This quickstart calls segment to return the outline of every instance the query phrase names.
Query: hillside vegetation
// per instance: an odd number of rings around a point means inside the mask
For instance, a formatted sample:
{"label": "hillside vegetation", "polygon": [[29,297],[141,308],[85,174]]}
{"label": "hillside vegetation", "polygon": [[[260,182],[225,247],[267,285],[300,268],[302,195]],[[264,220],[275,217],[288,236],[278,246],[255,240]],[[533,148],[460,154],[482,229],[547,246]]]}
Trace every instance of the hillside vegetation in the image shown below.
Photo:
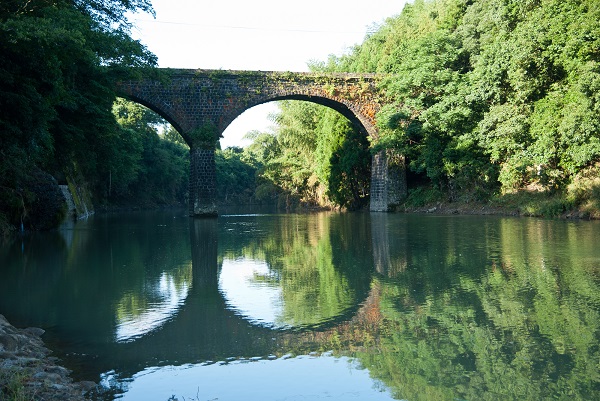
{"label": "hillside vegetation", "polygon": [[369,144],[356,137],[352,127],[331,111],[311,104],[284,103],[277,118],[280,127],[270,140],[265,134],[256,136],[267,146],[277,143],[278,149],[266,163],[262,177],[278,174],[272,181],[290,193],[298,193],[301,199],[322,202],[325,193],[328,202],[343,206],[364,204],[369,164],[363,150],[393,149],[407,157],[410,195],[405,207],[415,207],[438,202],[481,202],[508,209],[517,209],[523,214],[556,215],[575,209],[583,215],[600,217],[600,9],[595,0],[418,0],[405,6],[400,14],[387,20],[347,54],[310,66],[315,71],[372,72],[390,74],[383,86],[390,102],[378,115],[380,137]]}
{"label": "hillside vegetation", "polygon": [[186,152],[158,137],[156,118],[132,104],[117,103],[111,86],[116,76],[125,76],[128,67],[154,67],[157,58],[130,36],[130,26],[126,18],[126,12],[153,12],[149,0],[17,0],[0,2],[0,234],[18,229],[37,230],[55,227],[64,215],[65,209],[57,184],[77,183],[87,187],[97,207],[117,203],[139,202],[149,204],[171,203],[181,201],[179,184],[187,178]]}

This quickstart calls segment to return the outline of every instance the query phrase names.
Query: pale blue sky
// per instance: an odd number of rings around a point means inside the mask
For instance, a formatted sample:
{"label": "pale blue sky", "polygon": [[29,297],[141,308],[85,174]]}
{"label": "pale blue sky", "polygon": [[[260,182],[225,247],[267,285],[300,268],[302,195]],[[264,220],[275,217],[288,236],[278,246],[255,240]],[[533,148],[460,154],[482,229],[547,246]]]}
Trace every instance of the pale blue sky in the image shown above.
{"label": "pale blue sky", "polygon": [[[354,45],[362,42],[368,30],[381,23],[387,18],[400,13],[406,0],[304,0],[295,2],[276,0],[256,0],[252,1],[232,0],[152,0],[156,15],[156,20],[148,15],[137,15],[132,18],[134,25],[133,36],[141,41],[158,56],[159,67],[277,71],[308,71],[307,62],[311,60],[325,61],[330,54],[341,55]],[[270,124],[265,116],[276,109],[273,103],[252,108],[234,121],[227,129],[221,142],[222,147],[247,144],[240,139],[250,130],[265,130]]]}

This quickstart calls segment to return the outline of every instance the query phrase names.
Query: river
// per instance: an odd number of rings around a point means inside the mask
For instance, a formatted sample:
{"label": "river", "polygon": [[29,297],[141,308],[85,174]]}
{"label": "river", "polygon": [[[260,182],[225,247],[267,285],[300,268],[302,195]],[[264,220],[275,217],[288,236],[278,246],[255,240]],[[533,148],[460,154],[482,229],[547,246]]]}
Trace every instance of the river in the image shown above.
{"label": "river", "polygon": [[274,214],[224,214],[216,219],[190,219],[181,210],[97,215],[55,231],[21,236],[0,247],[0,310],[16,327],[35,326],[45,328],[44,340],[78,380],[92,380],[103,384],[102,400],[298,400],[302,399],[375,400],[588,400],[600,398],[600,222],[551,220],[481,216],[449,216],[352,213]]}

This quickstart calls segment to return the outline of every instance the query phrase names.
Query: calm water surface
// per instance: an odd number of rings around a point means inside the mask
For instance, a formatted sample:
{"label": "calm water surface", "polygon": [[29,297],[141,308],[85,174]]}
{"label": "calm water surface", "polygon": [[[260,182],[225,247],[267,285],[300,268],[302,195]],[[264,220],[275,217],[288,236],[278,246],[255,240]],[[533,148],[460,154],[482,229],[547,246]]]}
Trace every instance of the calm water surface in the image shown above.
{"label": "calm water surface", "polygon": [[376,214],[227,215],[207,220],[190,219],[182,212],[164,212],[99,215],[56,232],[25,236],[0,247],[0,310],[14,325],[46,328],[45,340],[77,378],[102,382],[101,400],[298,400],[303,399],[412,400],[585,400],[600,399],[600,223],[485,217]]}

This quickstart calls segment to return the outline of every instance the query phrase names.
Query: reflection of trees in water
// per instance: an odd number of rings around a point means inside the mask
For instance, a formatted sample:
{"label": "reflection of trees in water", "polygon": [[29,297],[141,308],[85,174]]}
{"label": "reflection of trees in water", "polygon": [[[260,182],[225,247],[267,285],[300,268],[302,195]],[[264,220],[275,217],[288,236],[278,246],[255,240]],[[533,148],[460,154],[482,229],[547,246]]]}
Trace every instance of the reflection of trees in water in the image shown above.
{"label": "reflection of trees in water", "polygon": [[337,316],[356,302],[356,295],[351,285],[339,270],[333,265],[331,244],[328,237],[318,239],[317,243],[311,246],[301,242],[295,242],[292,246],[272,268],[278,272],[283,300],[283,312],[281,317],[282,321],[291,326],[309,326],[321,323]]}
{"label": "reflection of trees in water", "polygon": [[303,355],[313,352],[324,352],[334,350],[337,355],[349,355],[357,351],[366,352],[374,351],[381,336],[386,334],[383,330],[382,318],[379,306],[381,287],[378,282],[374,282],[368,295],[351,319],[338,322],[335,326],[325,329],[309,331],[284,333],[280,339],[280,347],[290,353],[298,355]]}
{"label": "reflection of trees in water", "polygon": [[[266,216],[254,217],[232,223],[233,228],[226,228],[220,258],[245,258],[249,260],[264,260],[269,268],[268,272],[254,275],[253,282],[268,285],[281,289],[281,310],[275,323],[280,327],[305,327],[318,325],[335,319],[357,305],[368,289],[368,284],[372,260],[363,254],[358,256],[353,249],[358,242],[368,243],[364,237],[369,234],[363,230],[356,230],[356,238],[344,232],[344,217],[322,213],[309,215]],[[252,230],[259,234],[249,241],[242,231]],[[349,253],[349,257],[342,254]]]}
{"label": "reflection of trees in water", "polygon": [[[600,390],[597,373],[599,328],[598,309],[600,304],[595,233],[573,225],[535,220],[463,218],[426,218],[410,216],[389,216],[374,223],[348,220],[342,215],[317,215],[303,220],[291,218],[259,222],[250,220],[235,223],[262,233],[250,240],[247,234],[219,234],[219,257],[250,257],[265,260],[274,274],[254,279],[264,279],[286,291],[286,312],[289,319],[305,319],[308,311],[320,302],[324,311],[336,312],[335,306],[347,300],[340,292],[349,287],[360,306],[340,321],[310,330],[269,334],[268,330],[254,328],[255,335],[244,336],[247,330],[230,318],[227,337],[209,354],[206,347],[211,337],[207,335],[198,354],[220,359],[235,344],[246,343],[241,351],[251,349],[279,355],[289,352],[300,354],[333,349],[338,353],[356,356],[372,375],[390,387],[398,398],[414,400],[486,399],[535,400],[569,395],[572,399],[590,399]],[[380,277],[372,281],[370,274],[377,260],[384,268]],[[385,245],[374,237],[369,230],[385,229]],[[177,333],[202,333],[201,324],[194,330],[168,329]],[[198,312],[184,314],[198,320]],[[378,247],[379,257],[370,249]],[[267,337],[274,340],[257,344]]]}
{"label": "reflection of trees in water", "polygon": [[117,342],[132,341],[158,328],[174,315],[183,304],[191,287],[192,281],[192,263],[187,264],[161,273],[160,277],[155,277],[145,280],[141,289],[124,293],[115,306],[115,314],[117,327],[115,337]]}
{"label": "reflection of trees in water", "polygon": [[[0,256],[5,263],[5,280],[0,281],[0,298],[6,310],[30,318],[29,325],[60,326],[60,338],[73,342],[72,352],[97,354],[92,370],[115,369],[131,373],[155,360],[182,363],[222,359],[232,356],[260,356],[330,350],[357,357],[373,376],[390,387],[398,398],[413,400],[487,399],[532,400],[558,398],[591,399],[600,392],[598,372],[600,327],[600,281],[598,269],[597,225],[537,220],[376,215],[317,214],[306,216],[276,216],[210,220],[185,220],[179,225],[150,219],[146,227],[135,222],[135,236],[128,227],[110,232],[102,223],[95,226],[93,242],[85,237],[92,231],[77,231],[68,246],[52,244],[53,235],[5,249]],[[297,331],[276,331],[254,326],[227,309],[217,286],[217,270],[224,258],[265,260],[270,273],[253,277],[283,289],[285,305],[282,319],[310,326]],[[161,298],[156,293],[165,274],[179,294],[190,281],[189,258],[193,259],[193,282],[185,303],[161,329],[123,345],[105,342],[106,338],[114,339],[114,322],[122,313],[140,316]],[[18,289],[27,302],[11,294],[7,283]],[[88,335],[87,345],[79,340]],[[373,280],[375,265],[379,275]]]}
{"label": "reflection of trees in water", "polygon": [[[186,280],[190,273],[185,271],[190,260],[190,234],[180,226],[187,226],[187,219],[175,219],[173,215],[166,213],[98,215],[77,223],[78,228],[70,232],[68,244],[61,240],[61,232],[41,233],[26,239],[27,245],[23,251],[19,247],[2,249],[8,258],[4,266],[4,280],[0,280],[0,303],[29,325],[57,328],[64,331],[60,337],[68,337],[72,332],[93,338],[113,338],[115,321],[119,315],[116,305],[129,302],[132,310],[134,303],[142,308],[149,303],[154,302],[147,284],[158,285],[165,272],[176,285]],[[21,288],[15,294],[14,288]]]}
{"label": "reflection of trees in water", "polygon": [[[501,219],[486,227],[459,228],[459,223],[431,235],[443,239],[436,254],[429,253],[427,245],[410,244],[409,263],[405,272],[390,279],[382,278],[375,281],[374,288],[380,288],[380,320],[361,336],[367,339],[372,329],[378,337],[373,346],[354,352],[373,376],[390,386],[397,398],[415,400],[496,399],[519,400],[561,399],[593,399],[600,389],[598,371],[600,322],[599,318],[600,290],[597,269],[598,254],[593,248],[594,236],[560,223]],[[471,248],[470,258],[461,258],[461,252],[468,248],[471,236],[486,233],[493,239],[479,249]],[[329,337],[342,339],[338,349],[351,349],[352,337],[339,330]],[[444,273],[449,268],[459,271],[452,275]],[[421,241],[420,230],[410,230]],[[478,265],[490,253],[491,261]],[[354,331],[362,330],[361,326],[354,325]],[[440,275],[448,278],[444,281],[437,279]]]}
{"label": "reflection of trees in water", "polygon": [[135,317],[142,313],[147,308],[151,305],[162,302],[171,294],[185,292],[189,289],[192,281],[192,265],[189,263],[168,271],[161,272],[160,276],[151,278],[141,282],[137,291],[129,291],[124,293],[115,305],[116,316],[117,320],[129,316]]}

